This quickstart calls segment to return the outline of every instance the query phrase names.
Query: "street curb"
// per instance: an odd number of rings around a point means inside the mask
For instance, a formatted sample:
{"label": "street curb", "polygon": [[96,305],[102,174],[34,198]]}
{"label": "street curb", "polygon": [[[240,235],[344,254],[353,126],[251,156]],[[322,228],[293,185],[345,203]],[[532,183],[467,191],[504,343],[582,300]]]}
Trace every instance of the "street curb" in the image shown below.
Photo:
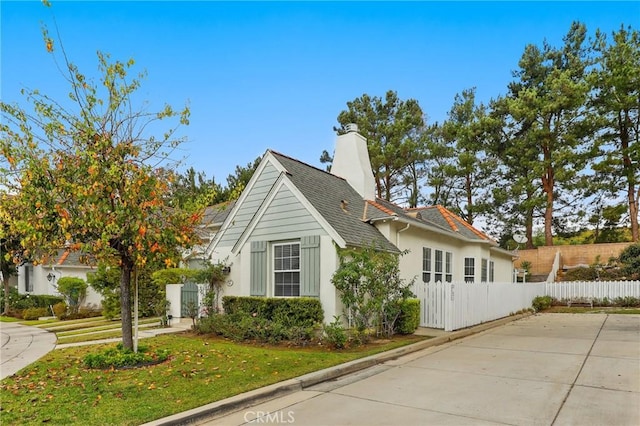
{"label": "street curb", "polygon": [[207,420],[212,420],[242,409],[251,407],[264,402],[302,390],[320,383],[336,379],[343,376],[372,367],[427,348],[437,346],[491,329],[533,315],[531,312],[503,318],[454,332],[448,335],[434,338],[342,364],[307,374],[296,378],[290,379],[234,396],[199,407],[150,422],[144,424],[143,426],[171,426],[195,424]]}

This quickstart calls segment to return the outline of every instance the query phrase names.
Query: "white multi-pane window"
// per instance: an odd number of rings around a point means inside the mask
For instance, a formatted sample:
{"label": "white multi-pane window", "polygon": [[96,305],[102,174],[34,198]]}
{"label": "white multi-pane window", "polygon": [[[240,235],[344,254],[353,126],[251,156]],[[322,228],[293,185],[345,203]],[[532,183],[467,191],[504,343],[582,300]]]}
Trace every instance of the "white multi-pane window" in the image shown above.
{"label": "white multi-pane window", "polygon": [[453,259],[452,261],[453,254],[450,252],[446,252],[445,255],[445,281],[448,282],[452,282],[452,265]]}
{"label": "white multi-pane window", "polygon": [[443,251],[441,250],[435,250],[435,274],[434,276],[435,282],[442,282],[443,280]]}
{"label": "white multi-pane window", "polygon": [[423,282],[430,282],[431,280],[431,248],[423,247],[423,267],[422,278]]}
{"label": "white multi-pane window", "polygon": [[475,259],[473,258],[466,257],[464,263],[464,278],[465,282],[474,282],[475,280],[475,275],[474,277],[475,269]]}
{"label": "white multi-pane window", "polygon": [[273,245],[274,275],[274,296],[300,296],[300,243],[284,243]]}
{"label": "white multi-pane window", "polygon": [[482,260],[481,258],[481,282],[487,282],[488,280],[488,260],[483,258]]}
{"label": "white multi-pane window", "polygon": [[489,261],[489,280],[490,282],[494,282],[494,261]]}

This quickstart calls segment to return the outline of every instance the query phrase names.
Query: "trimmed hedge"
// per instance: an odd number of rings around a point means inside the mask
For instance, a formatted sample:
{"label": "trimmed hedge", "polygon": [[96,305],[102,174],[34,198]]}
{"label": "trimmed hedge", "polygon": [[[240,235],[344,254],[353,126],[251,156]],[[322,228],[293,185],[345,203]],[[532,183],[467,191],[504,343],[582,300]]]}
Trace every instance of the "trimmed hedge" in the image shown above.
{"label": "trimmed hedge", "polygon": [[12,302],[11,306],[16,309],[41,308],[47,308],[63,301],[64,299],[61,297],[46,295],[21,294]]}
{"label": "trimmed hedge", "polygon": [[420,300],[415,298],[411,298],[398,302],[400,306],[401,312],[396,322],[395,327],[396,332],[400,334],[413,334],[419,326],[420,322]]}
{"label": "trimmed hedge", "polygon": [[302,297],[300,298],[274,298],[254,297],[232,296],[223,296],[222,303],[225,314],[230,315],[234,315],[241,314],[246,316],[257,317],[270,321],[274,321],[279,323],[286,327],[311,327],[323,322],[324,316],[322,306],[319,299]]}

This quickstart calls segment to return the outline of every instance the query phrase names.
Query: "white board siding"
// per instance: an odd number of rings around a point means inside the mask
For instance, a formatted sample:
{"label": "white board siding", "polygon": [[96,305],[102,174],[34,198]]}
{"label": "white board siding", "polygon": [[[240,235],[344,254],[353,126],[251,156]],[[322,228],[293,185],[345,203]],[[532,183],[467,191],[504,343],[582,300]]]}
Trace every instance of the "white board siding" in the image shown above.
{"label": "white board siding", "polygon": [[267,164],[248,194],[236,213],[232,221],[225,230],[218,244],[220,247],[233,246],[241,236],[246,227],[262,204],[266,196],[279,176],[280,172],[271,164]]}
{"label": "white board siding", "polygon": [[288,188],[282,187],[264,213],[251,234],[251,240],[261,240],[274,241],[295,238],[305,235],[326,235],[325,231],[316,220]]}

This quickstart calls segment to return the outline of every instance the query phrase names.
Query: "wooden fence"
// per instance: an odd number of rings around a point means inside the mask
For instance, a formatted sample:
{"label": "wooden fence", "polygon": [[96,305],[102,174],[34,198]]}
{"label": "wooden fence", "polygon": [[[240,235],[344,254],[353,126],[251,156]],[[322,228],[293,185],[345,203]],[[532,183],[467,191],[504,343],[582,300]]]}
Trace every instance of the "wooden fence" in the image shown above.
{"label": "wooden fence", "polygon": [[531,308],[534,297],[549,295],[559,300],[575,298],[593,298],[614,300],[619,297],[631,297],[640,298],[640,282],[636,281],[618,282],[569,282],[547,283],[446,283],[419,283],[416,287],[416,294],[421,303],[421,326],[441,329],[452,331],[508,316],[516,312]]}

